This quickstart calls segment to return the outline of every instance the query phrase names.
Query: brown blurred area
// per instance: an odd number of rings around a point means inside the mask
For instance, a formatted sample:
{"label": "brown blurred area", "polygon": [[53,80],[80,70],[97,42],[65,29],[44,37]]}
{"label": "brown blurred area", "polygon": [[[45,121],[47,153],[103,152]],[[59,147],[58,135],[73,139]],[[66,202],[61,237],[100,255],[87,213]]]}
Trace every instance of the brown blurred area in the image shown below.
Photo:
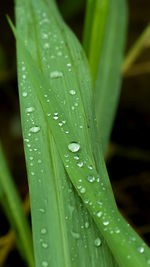
{"label": "brown blurred area", "polygon": [[[145,48],[132,67],[123,78],[122,89],[114,126],[112,133],[110,147],[109,145],[107,165],[113,189],[119,209],[123,215],[131,224],[146,242],[150,245],[150,144],[149,140],[150,134],[150,39],[149,42],[149,47]],[[5,16],[7,13],[14,21],[14,6],[13,1],[6,0],[1,2],[0,13],[0,31],[1,35],[0,44],[0,139],[3,145],[10,169],[12,173],[22,199],[24,199],[28,191],[21,129],[19,107],[16,70],[15,42]],[[128,34],[127,39],[126,52],[131,47],[150,21],[150,0],[128,0],[129,17]],[[82,9],[66,19],[67,23],[71,26],[74,32],[81,38],[82,32],[84,12],[84,0]],[[5,227],[0,227],[0,237],[8,232],[9,226],[3,212],[0,209],[0,223]],[[16,250],[12,251],[9,256],[5,266],[16,266],[12,264],[17,254],[19,266],[24,266]]]}

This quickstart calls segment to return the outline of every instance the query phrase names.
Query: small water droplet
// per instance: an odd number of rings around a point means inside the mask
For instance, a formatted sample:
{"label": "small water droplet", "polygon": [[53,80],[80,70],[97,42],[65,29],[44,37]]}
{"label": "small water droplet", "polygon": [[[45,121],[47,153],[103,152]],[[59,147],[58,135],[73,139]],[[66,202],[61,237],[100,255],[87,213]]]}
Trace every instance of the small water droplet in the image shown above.
{"label": "small water droplet", "polygon": [[72,235],[75,239],[79,239],[80,238],[80,234],[75,232],[71,232]]}
{"label": "small water droplet", "polygon": [[50,73],[50,77],[52,78],[56,78],[54,79],[58,78],[63,77],[63,73],[58,71],[54,71]]}
{"label": "small water droplet", "polygon": [[45,43],[44,45],[44,49],[46,49],[50,47],[49,43]]}
{"label": "small water droplet", "polygon": [[86,177],[86,180],[91,183],[93,183],[95,181],[95,177],[90,175]]}
{"label": "small water droplet", "polygon": [[116,233],[120,233],[120,229],[116,229],[115,232]]}
{"label": "small water droplet", "polygon": [[105,226],[109,224],[109,221],[104,221],[103,223]]}
{"label": "small water droplet", "polygon": [[42,228],[41,230],[41,234],[46,234],[47,232],[46,228]]}
{"label": "small water droplet", "polygon": [[100,217],[102,216],[102,212],[100,211],[98,212],[97,213],[97,217],[101,218]]}
{"label": "small water droplet", "polygon": [[46,261],[42,261],[42,267],[48,267],[48,262]]}
{"label": "small water droplet", "polygon": [[42,213],[45,213],[45,209],[41,208],[38,210]]}
{"label": "small water droplet", "polygon": [[86,190],[83,186],[80,190],[80,193],[83,194],[87,191]]}
{"label": "small water droplet", "polygon": [[101,241],[100,238],[96,238],[94,242],[95,246],[99,247],[101,245]]}
{"label": "small water droplet", "polygon": [[48,248],[48,244],[43,242],[42,245],[43,248]]}
{"label": "small water droplet", "polygon": [[80,146],[79,143],[73,142],[68,145],[68,149],[72,152],[76,152],[80,150]]}
{"label": "small water droplet", "polygon": [[88,169],[92,170],[93,168],[93,166],[92,165],[88,165]]}
{"label": "small water droplet", "polygon": [[30,128],[30,132],[35,133],[39,132],[40,131],[40,127],[39,126],[35,126]]}
{"label": "small water droplet", "polygon": [[139,251],[137,252],[144,253],[144,247],[139,247],[137,250]]}
{"label": "small water droplet", "polygon": [[76,160],[79,160],[79,156],[74,156],[75,161]]}
{"label": "small water droplet", "polygon": [[87,222],[89,221],[85,222],[85,227],[86,229],[89,228],[89,222]]}
{"label": "small water droplet", "polygon": [[27,95],[27,92],[23,92],[22,95],[24,97],[28,96]]}
{"label": "small water droplet", "polygon": [[60,122],[57,124],[61,127],[63,124],[64,123]]}
{"label": "small water droplet", "polygon": [[30,113],[34,111],[34,107],[29,107],[25,109],[25,111],[26,113]]}
{"label": "small water droplet", "polygon": [[72,95],[75,95],[76,93],[76,91],[75,90],[71,90],[68,92]]}
{"label": "small water droplet", "polygon": [[77,165],[79,167],[83,167],[83,162],[78,162]]}

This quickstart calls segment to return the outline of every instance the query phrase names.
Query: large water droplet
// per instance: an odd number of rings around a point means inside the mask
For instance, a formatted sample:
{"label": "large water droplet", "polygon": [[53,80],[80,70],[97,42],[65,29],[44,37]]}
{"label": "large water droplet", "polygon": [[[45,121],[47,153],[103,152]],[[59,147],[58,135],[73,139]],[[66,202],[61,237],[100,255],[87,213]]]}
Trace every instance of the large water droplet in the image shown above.
{"label": "large water droplet", "polygon": [[86,180],[91,183],[93,183],[95,181],[95,177],[90,175],[86,177]]}
{"label": "large water droplet", "polygon": [[40,127],[39,126],[35,126],[30,128],[30,132],[35,133],[39,132],[40,131]]}
{"label": "large water droplet", "polygon": [[68,145],[68,149],[72,152],[76,152],[80,150],[80,145],[78,143],[74,142],[73,142]]}
{"label": "large water droplet", "polygon": [[50,77],[52,78],[56,78],[54,79],[58,78],[63,77],[63,73],[58,71],[54,71],[50,73]]}
{"label": "large water droplet", "polygon": [[96,238],[94,242],[95,246],[99,247],[101,245],[101,241],[100,238]]}

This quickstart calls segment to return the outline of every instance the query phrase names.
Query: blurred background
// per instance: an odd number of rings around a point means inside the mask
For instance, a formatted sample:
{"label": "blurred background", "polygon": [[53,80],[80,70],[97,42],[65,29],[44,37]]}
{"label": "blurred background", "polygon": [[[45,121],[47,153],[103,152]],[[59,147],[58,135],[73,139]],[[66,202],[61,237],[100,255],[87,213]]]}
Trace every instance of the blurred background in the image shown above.
{"label": "blurred background", "polygon": [[[121,94],[107,156],[107,166],[116,200],[119,208],[123,215],[147,243],[150,244],[150,144],[149,140],[150,134],[150,38],[147,44],[144,48],[134,64],[126,73],[123,78]],[[14,20],[14,6],[13,1],[7,0],[1,2],[0,15],[0,31],[1,35],[0,44],[0,139],[3,145],[10,169],[12,173],[19,192],[23,200],[26,198],[28,191],[27,181],[22,139],[20,118],[16,70],[16,65],[15,42],[5,16],[7,13]],[[126,51],[132,46],[150,21],[150,0],[128,0],[129,18]],[[85,0],[76,1],[72,1],[72,6],[69,5],[69,0],[61,0],[57,2],[66,21],[77,35],[80,40],[82,39],[82,33],[85,9]],[[3,266],[15,266],[16,256],[21,267],[24,265],[13,243],[7,254],[5,262]],[[9,225],[1,207],[0,208],[0,250],[1,248],[1,238],[8,235]]]}

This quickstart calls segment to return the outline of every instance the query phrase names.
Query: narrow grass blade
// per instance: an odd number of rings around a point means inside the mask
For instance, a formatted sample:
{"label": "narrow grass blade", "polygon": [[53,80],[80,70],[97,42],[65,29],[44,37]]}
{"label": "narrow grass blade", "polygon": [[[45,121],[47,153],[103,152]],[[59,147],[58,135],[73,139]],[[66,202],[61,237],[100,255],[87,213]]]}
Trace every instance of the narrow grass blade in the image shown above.
{"label": "narrow grass blade", "polygon": [[[69,180],[61,159],[59,155],[45,116],[41,102],[33,86],[18,44],[18,72],[22,123],[29,183],[31,204],[32,219],[34,243],[36,266],[51,266],[62,267],[79,266],[83,267],[108,266],[117,266],[108,247],[88,212]],[[70,65],[68,62],[69,52],[67,48],[63,48],[61,52],[56,47],[55,35],[59,33],[57,44],[63,46],[66,40],[64,33],[57,25],[55,18],[57,14],[56,7],[51,2],[49,8],[45,5],[43,1],[32,1],[33,7],[30,1],[16,1],[17,30],[21,34],[23,34],[27,49],[31,52],[38,65],[46,77],[50,77],[50,69],[53,70],[52,74],[58,76],[58,64],[66,64],[68,72]],[[59,130],[68,122],[58,119],[57,108],[59,109],[58,98],[63,97],[63,93],[61,81],[55,77],[53,83],[54,99],[53,104],[55,111],[53,121],[59,123]],[[39,92],[46,100],[50,107],[52,104],[48,94],[43,92],[41,87]],[[70,88],[66,95],[72,102],[74,93],[71,83]],[[49,38],[50,30],[54,40],[54,44],[51,43],[51,51],[49,48],[50,42]],[[78,53],[72,39],[72,53]],[[82,167],[82,163],[76,158],[76,164]],[[41,73],[37,73],[40,77],[38,87],[42,81]],[[60,58],[60,62],[55,62],[56,56]],[[52,117],[48,111],[46,117]],[[61,55],[65,53],[65,60]],[[66,165],[68,160],[66,152]],[[47,11],[51,13],[47,16]],[[48,87],[52,87],[48,82]],[[69,106],[74,103],[68,103]],[[104,244],[101,248],[101,242]],[[72,114],[70,113],[70,119]]]}
{"label": "narrow grass blade", "polygon": [[83,46],[88,57],[90,67],[94,83],[94,85],[96,80],[99,63],[100,58],[102,49],[104,33],[105,32],[105,28],[108,15],[108,8],[109,0],[87,0],[86,14],[85,19],[84,29],[83,36]]}
{"label": "narrow grass blade", "polygon": [[[82,50],[75,37],[65,25],[58,14],[54,12],[56,8],[53,2],[38,1],[32,0],[35,21],[37,21],[37,40],[39,40],[38,53],[43,63],[43,68],[33,52],[33,58],[31,54],[26,48],[21,40],[20,35],[16,33],[18,44],[18,50],[22,59],[18,60],[20,71],[22,64],[24,68],[20,74],[22,92],[28,103],[29,96],[40,102],[39,118],[34,121],[32,117],[29,124],[26,127],[26,141],[31,145],[31,156],[38,162],[40,149],[34,146],[33,140],[39,137],[37,146],[42,139],[44,147],[44,140],[47,140],[44,130],[47,125],[47,132],[51,132],[56,143],[58,151],[67,172],[79,195],[90,212],[120,266],[146,266],[149,259],[149,249],[132,229],[119,214],[113,199],[112,193],[103,158],[102,152],[95,149],[97,144],[93,137],[96,130],[93,124],[93,116],[92,112],[88,120],[85,111],[87,107],[83,104],[86,98],[90,109],[92,110],[92,98],[88,99],[92,92],[92,83],[88,69],[88,65]],[[39,170],[33,166],[28,167],[30,178],[30,182],[39,187],[41,182],[43,187],[47,186],[44,182],[48,173],[42,177],[43,181],[39,180]],[[51,27],[47,33],[49,38],[41,39],[48,23]],[[45,212],[48,201],[43,200],[43,209],[47,217],[49,212]],[[36,195],[39,190],[36,190],[35,195],[32,200],[35,203]],[[83,162],[83,168],[77,162],[78,156],[81,164]],[[44,264],[48,264],[48,254],[44,254],[47,256]],[[33,87],[27,86],[27,82],[31,83]],[[44,119],[45,127],[42,123],[41,117]],[[26,105],[22,111],[26,111]],[[27,41],[25,38],[25,44],[28,45]],[[44,156],[42,160],[48,158]],[[44,173],[44,167],[41,168]],[[47,57],[44,56],[47,52]],[[94,158],[97,154],[97,159]],[[46,192],[46,187],[43,192]],[[59,222],[56,219],[55,223]]]}
{"label": "narrow grass blade", "polygon": [[145,48],[146,44],[150,38],[150,24],[148,24],[146,28],[144,30],[140,36],[136,41],[135,43],[128,52],[123,63],[122,72],[125,74],[131,66],[135,61],[144,48]]}
{"label": "narrow grass blade", "polygon": [[97,75],[95,90],[95,100],[96,112],[98,124],[98,130],[102,140],[103,149],[105,155],[107,149],[108,143],[110,136],[117,106],[118,99],[120,94],[121,80],[121,68],[123,60],[123,56],[126,33],[127,18],[126,1],[124,0],[115,0],[117,1],[109,0],[109,9],[107,19],[107,23],[105,31],[103,46],[98,70]]}
{"label": "narrow grass blade", "polygon": [[24,258],[28,262],[28,266],[32,267],[34,266],[33,255],[32,242],[31,235],[28,223],[24,213],[20,198],[18,194],[14,184],[10,173],[8,169],[4,155],[2,150],[1,143],[0,145],[0,188],[1,186],[0,193],[0,197],[2,205],[10,223],[15,232],[16,236],[16,240],[21,250],[21,253]]}

